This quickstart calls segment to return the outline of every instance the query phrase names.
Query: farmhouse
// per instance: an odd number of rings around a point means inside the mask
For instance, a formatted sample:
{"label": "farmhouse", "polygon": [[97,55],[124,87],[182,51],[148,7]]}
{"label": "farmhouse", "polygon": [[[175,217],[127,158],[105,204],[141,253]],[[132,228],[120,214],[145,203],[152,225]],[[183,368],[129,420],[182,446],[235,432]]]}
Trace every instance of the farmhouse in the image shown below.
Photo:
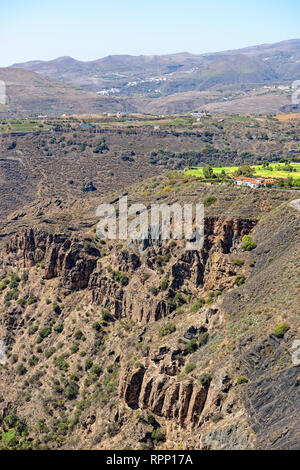
{"label": "farmhouse", "polygon": [[272,186],[275,182],[275,180],[270,178],[265,179],[259,177],[255,178],[245,177],[239,176],[241,177],[236,177],[234,180],[234,184],[237,185],[245,186],[253,188],[258,188],[266,186],[266,184],[272,184]]}

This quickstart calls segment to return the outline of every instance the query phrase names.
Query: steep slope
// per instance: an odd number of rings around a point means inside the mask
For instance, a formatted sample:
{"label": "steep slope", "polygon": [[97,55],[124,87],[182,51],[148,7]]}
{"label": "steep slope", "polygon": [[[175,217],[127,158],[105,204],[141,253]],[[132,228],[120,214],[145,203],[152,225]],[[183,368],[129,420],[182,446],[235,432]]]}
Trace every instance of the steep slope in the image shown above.
{"label": "steep slope", "polygon": [[[45,221],[11,221],[2,231],[0,240],[1,260],[0,326],[8,361],[0,367],[1,381],[0,425],[2,429],[0,444],[2,448],[131,449],[297,449],[299,440],[299,262],[300,212],[288,204],[298,193],[230,188],[214,188],[191,184],[178,175],[175,192],[165,194],[164,202],[194,202],[215,195],[215,202],[206,210],[204,247],[199,251],[187,252],[183,241],[162,242],[154,246],[149,240],[143,253],[126,242],[100,241],[95,236],[95,206],[102,201],[92,195],[90,200],[56,213],[45,213]],[[144,182],[127,189],[129,203],[143,203],[148,207],[155,194],[144,195]],[[248,233],[256,244],[251,251],[244,251],[242,238]],[[276,327],[283,322],[288,326],[280,332]],[[161,183],[170,186],[168,179],[162,178]],[[60,229],[68,219],[68,228]]]}

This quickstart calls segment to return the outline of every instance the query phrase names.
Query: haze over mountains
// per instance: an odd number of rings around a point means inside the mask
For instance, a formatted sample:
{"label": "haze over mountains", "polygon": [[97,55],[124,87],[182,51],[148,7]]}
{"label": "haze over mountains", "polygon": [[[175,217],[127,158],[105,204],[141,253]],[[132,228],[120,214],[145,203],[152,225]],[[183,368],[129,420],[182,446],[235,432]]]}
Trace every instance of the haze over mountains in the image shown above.
{"label": "haze over mountains", "polygon": [[300,74],[300,40],[290,40],[278,44],[255,46],[249,48],[212,54],[193,55],[186,52],[176,54],[157,56],[141,56],[119,55],[108,56],[98,60],[85,62],[76,60],[70,57],[62,57],[49,61],[35,61],[15,65],[44,75],[50,78],[57,79],[94,91],[104,88],[114,87],[119,88],[121,94],[130,95],[137,93],[148,95],[154,93],[167,95],[172,93],[197,90],[202,91],[217,85],[246,84],[266,84],[292,80]]}
{"label": "haze over mountains", "polygon": [[[8,102],[33,113],[41,111],[50,113],[72,112],[77,113],[81,110],[85,112],[110,112],[121,111],[161,113],[185,113],[205,106],[215,111],[237,112],[233,108],[241,103],[241,112],[247,112],[253,108],[257,112],[275,112],[292,104],[287,91],[263,88],[277,86],[290,86],[292,82],[300,77],[300,38],[273,44],[267,44],[230,51],[226,51],[210,54],[193,55],[186,52],[175,54],[156,56],[111,55],[97,60],[84,62],[68,57],[62,57],[49,61],[33,61],[16,64],[12,67],[0,70],[0,80],[6,80],[5,74],[9,73],[8,90]],[[29,94],[24,90],[30,82]],[[24,91],[27,99],[23,104]],[[266,96],[271,93],[271,100]],[[108,96],[110,100],[103,100]]]}

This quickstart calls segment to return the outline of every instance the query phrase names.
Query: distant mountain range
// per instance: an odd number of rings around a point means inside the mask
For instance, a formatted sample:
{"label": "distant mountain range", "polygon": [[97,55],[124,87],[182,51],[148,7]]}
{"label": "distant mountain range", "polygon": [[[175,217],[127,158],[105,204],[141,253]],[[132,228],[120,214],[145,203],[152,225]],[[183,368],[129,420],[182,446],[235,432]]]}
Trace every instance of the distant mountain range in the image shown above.
{"label": "distant mountain range", "polygon": [[60,80],[93,91],[104,89],[119,88],[119,94],[130,96],[134,94],[151,95],[156,93],[167,95],[178,92],[195,91],[202,91],[217,86],[254,84],[259,85],[274,83],[288,82],[300,76],[300,39],[281,42],[276,44],[256,46],[238,50],[209,54],[194,55],[188,53],[154,56],[141,56],[119,55],[109,56],[98,60],[85,62],[78,61],[70,57],[62,57],[49,61],[36,61],[13,65],[42,74],[50,78]]}
{"label": "distant mountain range", "polygon": [[[62,57],[49,61],[33,61],[15,64],[11,67],[0,70],[0,80],[8,73],[10,88],[24,74],[20,83],[9,97],[11,103],[22,98],[17,92],[30,82],[31,86],[25,109],[34,111],[41,105],[43,109],[48,99],[50,106],[49,112],[78,112],[81,107],[90,112],[117,111],[166,112],[185,112],[216,103],[222,103],[222,107],[234,112],[235,102],[231,107],[232,101],[244,100],[253,102],[253,95],[258,96],[257,89],[270,86],[287,86],[300,77],[300,38],[273,44],[266,44],[230,51],[196,55],[185,52],[176,54],[151,56],[112,55],[98,60],[84,62],[68,57]],[[271,112],[284,106],[289,106],[289,101],[283,92],[271,93],[277,96],[275,105],[265,103],[265,98],[255,98],[254,103],[258,102],[259,111]]]}

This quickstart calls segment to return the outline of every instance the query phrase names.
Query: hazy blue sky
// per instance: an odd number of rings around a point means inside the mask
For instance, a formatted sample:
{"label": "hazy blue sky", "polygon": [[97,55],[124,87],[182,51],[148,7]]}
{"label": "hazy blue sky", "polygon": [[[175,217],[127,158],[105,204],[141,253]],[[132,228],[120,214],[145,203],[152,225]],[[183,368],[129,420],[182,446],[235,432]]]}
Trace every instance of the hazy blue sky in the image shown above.
{"label": "hazy blue sky", "polygon": [[51,0],[0,0],[0,38],[1,44],[0,65],[5,66],[20,62],[36,59],[47,60],[66,55],[82,60],[96,59],[111,54],[162,54],[186,51],[193,53],[209,52],[236,48],[268,42],[273,42],[300,37],[300,0],[133,0]]}

